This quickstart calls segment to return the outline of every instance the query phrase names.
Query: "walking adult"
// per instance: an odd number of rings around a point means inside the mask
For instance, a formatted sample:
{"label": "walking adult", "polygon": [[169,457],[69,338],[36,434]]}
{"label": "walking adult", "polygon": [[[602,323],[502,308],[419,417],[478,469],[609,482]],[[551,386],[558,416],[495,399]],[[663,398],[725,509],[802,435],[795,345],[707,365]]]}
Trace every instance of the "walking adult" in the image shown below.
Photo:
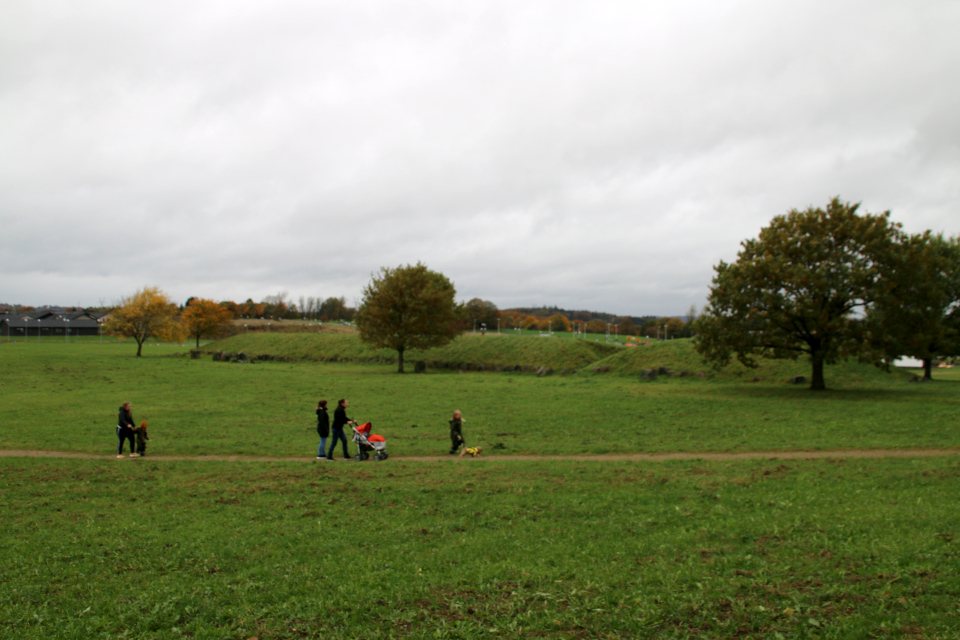
{"label": "walking adult", "polygon": [[338,440],[342,442],[342,446],[344,459],[349,459],[347,443],[344,431],[344,427],[348,424],[358,424],[346,415],[346,411],[348,404],[347,399],[340,399],[334,414],[334,419],[332,427],[332,443],[326,458],[330,461],[334,460],[334,453]]}
{"label": "walking adult", "polygon": [[125,441],[129,441],[130,457],[137,457],[138,455],[135,450],[135,423],[132,416],[131,406],[131,402],[124,402],[119,409],[117,428],[118,443],[117,458],[123,458],[123,446]]}
{"label": "walking adult", "polygon": [[327,410],[327,399],[321,399],[318,403],[316,411],[317,417],[317,431],[320,438],[320,442],[317,456],[317,460],[327,460],[326,453],[326,442],[329,435],[330,427],[329,416]]}
{"label": "walking adult", "polygon": [[453,417],[449,422],[450,426],[451,448],[450,453],[451,455],[456,454],[459,448],[464,445],[464,441],[462,433],[462,425],[463,421],[459,410],[454,410]]}

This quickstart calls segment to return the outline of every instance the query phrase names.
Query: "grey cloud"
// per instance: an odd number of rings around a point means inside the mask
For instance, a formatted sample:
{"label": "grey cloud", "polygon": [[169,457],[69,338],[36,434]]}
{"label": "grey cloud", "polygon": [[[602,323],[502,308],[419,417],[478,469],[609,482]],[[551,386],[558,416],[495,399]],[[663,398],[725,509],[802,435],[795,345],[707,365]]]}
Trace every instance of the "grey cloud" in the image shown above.
{"label": "grey cloud", "polygon": [[837,194],[872,211],[888,210],[910,230],[932,229],[956,233],[960,133],[954,115],[960,94],[953,77],[960,55],[960,10],[950,1],[810,3],[497,2],[468,5],[444,2],[174,2],[151,5],[77,0],[0,8],[0,119],[6,126],[0,144],[1,300],[41,303],[111,300],[146,284],[157,284],[176,297],[258,298],[283,290],[297,295],[343,295],[352,301],[378,267],[422,261],[452,277],[462,298],[479,296],[503,306],[553,304],[636,314],[682,313],[705,299],[714,263],[735,258],[740,242],[789,208],[823,204]]}

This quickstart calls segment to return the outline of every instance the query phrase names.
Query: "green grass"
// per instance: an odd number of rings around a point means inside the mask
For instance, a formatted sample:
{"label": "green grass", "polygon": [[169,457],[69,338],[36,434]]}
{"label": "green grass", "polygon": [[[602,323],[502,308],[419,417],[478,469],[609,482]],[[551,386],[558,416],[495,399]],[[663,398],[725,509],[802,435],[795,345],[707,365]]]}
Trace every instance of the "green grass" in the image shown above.
{"label": "green grass", "polygon": [[396,375],[393,366],[302,362],[228,363],[179,355],[179,346],[150,346],[143,358],[135,358],[131,345],[4,345],[0,385],[9,392],[0,395],[0,448],[109,453],[115,446],[116,409],[127,399],[134,404],[134,417],[151,425],[150,454],[213,454],[305,456],[315,452],[314,409],[319,398],[351,400],[351,418],[373,422],[376,431],[387,437],[391,455],[441,455],[448,446],[448,421],[454,408],[464,412],[466,440],[502,454],[594,454],[634,452],[763,451],[814,449],[960,447],[960,396],[956,378],[909,385],[903,376],[874,373],[869,377],[835,378],[836,389],[821,393],[777,382],[664,378],[648,383],[631,377],[588,373],[540,378],[532,374],[434,372],[423,375]]}
{"label": "green grass", "polygon": [[960,627],[960,561],[958,556],[960,463],[956,459],[771,461],[694,463],[498,462],[475,460],[369,465],[233,463],[0,459],[0,635],[19,638],[445,638],[956,638]]}
{"label": "green grass", "polygon": [[[0,638],[278,638],[960,638],[960,518],[955,505],[960,486],[960,457],[656,462],[509,459],[516,454],[552,454],[960,447],[960,375],[937,371],[933,383],[909,384],[905,377],[855,367],[829,369],[834,388],[822,394],[779,381],[785,370],[755,384],[734,373],[710,379],[665,377],[641,382],[634,370],[654,365],[680,369],[684,346],[606,354],[612,373],[538,377],[532,374],[437,371],[399,376],[392,365],[305,361],[246,364],[191,360],[179,345],[148,345],[138,359],[133,344],[0,344],[0,447],[112,454],[117,406],[130,399],[136,419],[148,418],[153,439],[143,460],[0,458]],[[313,407],[319,397],[351,399],[351,413],[387,436],[391,459],[380,463],[306,463],[316,447]],[[464,459],[447,457],[447,420],[454,407],[464,411],[466,438],[507,459]],[[283,462],[163,461],[163,455],[207,453],[291,457]],[[412,456],[437,455],[432,462],[413,461]]]}
{"label": "green grass", "polygon": [[[426,360],[433,368],[439,363],[465,369],[470,365],[486,365],[535,368],[548,367],[558,372],[563,369],[589,374],[600,366],[615,375],[639,377],[644,370],[666,368],[674,374],[699,374],[724,380],[755,380],[784,383],[796,376],[810,377],[810,366],[807,360],[760,360],[757,368],[748,368],[735,361],[717,371],[695,352],[692,339],[679,339],[629,347],[588,340],[556,340],[549,337],[464,334],[446,346],[422,351],[412,350],[404,357],[412,370],[414,360]],[[329,335],[315,334],[258,334],[240,335],[207,344],[206,351],[243,352],[250,356],[265,354],[295,360],[368,362],[372,360],[392,362],[396,357],[395,350],[373,349],[363,344],[356,334]],[[850,361],[825,368],[828,386],[847,386],[852,382],[871,382],[889,379],[892,375],[871,365]]]}
{"label": "green grass", "polygon": [[[557,340],[547,337],[464,334],[446,346],[424,350],[410,350],[404,356],[412,371],[415,360],[447,363],[462,364],[564,368],[576,369],[584,367],[623,348],[610,344],[585,340]],[[204,348],[208,351],[244,352],[252,357],[263,354],[292,359],[335,361],[367,361],[373,359],[392,361],[397,357],[396,351],[385,349],[374,349],[362,343],[356,334],[257,334],[240,335],[208,344]]]}

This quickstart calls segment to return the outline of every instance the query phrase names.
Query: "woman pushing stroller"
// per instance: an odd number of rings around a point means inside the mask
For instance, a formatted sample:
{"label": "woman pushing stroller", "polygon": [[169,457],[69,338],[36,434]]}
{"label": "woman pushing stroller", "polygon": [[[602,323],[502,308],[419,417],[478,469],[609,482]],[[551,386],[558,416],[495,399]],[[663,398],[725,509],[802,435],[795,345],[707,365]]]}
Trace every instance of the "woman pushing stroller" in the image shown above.
{"label": "woman pushing stroller", "polygon": [[334,414],[331,437],[332,443],[327,455],[327,461],[334,461],[333,455],[339,438],[342,443],[343,455],[344,459],[350,459],[347,446],[347,440],[344,431],[344,427],[349,424],[356,425],[357,423],[346,415],[346,410],[348,403],[346,399],[340,399]]}

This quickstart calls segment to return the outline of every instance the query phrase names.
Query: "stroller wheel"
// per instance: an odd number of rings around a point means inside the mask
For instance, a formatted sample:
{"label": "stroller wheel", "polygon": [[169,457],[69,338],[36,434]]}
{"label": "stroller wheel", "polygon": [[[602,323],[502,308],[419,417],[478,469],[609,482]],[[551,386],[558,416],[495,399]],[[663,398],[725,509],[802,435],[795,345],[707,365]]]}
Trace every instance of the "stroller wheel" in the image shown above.
{"label": "stroller wheel", "polygon": [[366,460],[369,458],[369,454],[366,452],[364,452],[361,454],[362,456],[361,460]]}
{"label": "stroller wheel", "polygon": [[385,452],[380,452],[374,456],[374,459],[378,461],[386,460],[388,458],[388,454]]}
{"label": "stroller wheel", "polygon": [[356,461],[362,461],[362,453],[357,453],[354,457],[353,459]]}

